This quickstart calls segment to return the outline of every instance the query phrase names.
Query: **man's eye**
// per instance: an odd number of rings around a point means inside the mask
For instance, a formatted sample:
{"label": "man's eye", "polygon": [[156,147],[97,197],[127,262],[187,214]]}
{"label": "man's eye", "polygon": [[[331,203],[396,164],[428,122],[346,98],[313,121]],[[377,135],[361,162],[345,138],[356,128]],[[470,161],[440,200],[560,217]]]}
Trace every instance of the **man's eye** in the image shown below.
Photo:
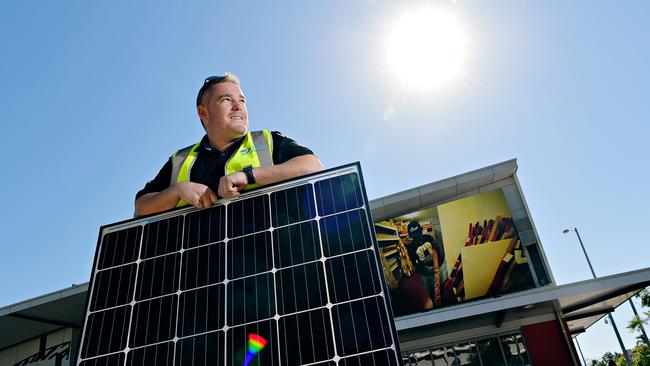
{"label": "man's eye", "polygon": [[225,101],[230,102],[232,99],[229,97],[222,97],[220,100],[220,102],[224,102]]}
{"label": "man's eye", "polygon": [[239,101],[243,104],[246,104],[246,100],[244,99],[243,99]]}

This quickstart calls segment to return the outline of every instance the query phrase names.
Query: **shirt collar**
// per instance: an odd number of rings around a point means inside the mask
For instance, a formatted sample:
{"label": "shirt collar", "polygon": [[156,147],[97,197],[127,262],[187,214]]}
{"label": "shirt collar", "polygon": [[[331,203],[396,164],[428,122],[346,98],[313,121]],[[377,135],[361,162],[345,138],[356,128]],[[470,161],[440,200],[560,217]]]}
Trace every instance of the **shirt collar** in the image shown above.
{"label": "shirt collar", "polygon": [[200,142],[199,149],[205,151],[209,151],[216,150],[218,149],[213,149],[209,141],[207,134],[205,135],[204,135]]}
{"label": "shirt collar", "polygon": [[[202,137],[199,147],[199,150],[213,152],[222,153],[222,151],[221,151],[216,148],[212,147],[212,146],[209,141],[207,134]],[[229,147],[225,149],[224,153],[228,152],[234,149],[238,148],[241,142],[245,137],[245,135],[240,138],[234,141]]]}

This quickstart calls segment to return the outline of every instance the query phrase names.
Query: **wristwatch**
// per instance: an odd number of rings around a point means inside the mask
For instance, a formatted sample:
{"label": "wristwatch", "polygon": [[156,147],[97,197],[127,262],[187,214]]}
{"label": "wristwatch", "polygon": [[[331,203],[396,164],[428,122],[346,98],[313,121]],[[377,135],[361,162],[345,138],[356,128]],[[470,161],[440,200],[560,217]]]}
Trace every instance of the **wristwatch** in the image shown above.
{"label": "wristwatch", "polygon": [[244,168],[243,171],[247,177],[248,184],[254,184],[256,183],[255,178],[253,172],[253,167],[249,165]]}

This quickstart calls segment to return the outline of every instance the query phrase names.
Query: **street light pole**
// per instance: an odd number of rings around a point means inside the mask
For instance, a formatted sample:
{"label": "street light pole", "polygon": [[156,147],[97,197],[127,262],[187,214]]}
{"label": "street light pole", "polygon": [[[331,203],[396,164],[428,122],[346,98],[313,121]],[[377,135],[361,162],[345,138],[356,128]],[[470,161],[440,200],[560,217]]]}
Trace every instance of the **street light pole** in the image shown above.
{"label": "street light pole", "polygon": [[[597,278],[597,277],[594,270],[592,265],[585,248],[578,231],[576,227],[572,230],[575,231],[584,254],[587,261],[590,269],[593,276],[593,278]],[[565,232],[566,234],[566,229]]]}
{"label": "street light pole", "polygon": [[[644,328],[642,323],[640,323],[640,328],[642,335],[643,340],[650,348],[650,343],[647,335]],[[639,317],[639,316],[635,306],[632,300],[632,298],[628,299],[628,300],[632,308],[634,314],[638,319]]]}
{"label": "street light pole", "polygon": [[611,312],[607,314],[617,337],[620,346],[623,353],[624,358],[625,358],[628,365],[628,366],[632,366],[632,364],[626,349],[623,343],[616,324],[612,315]]}
{"label": "street light pole", "polygon": [[584,365],[587,366],[587,364],[581,349],[580,345],[578,341],[578,336],[577,336],[574,338],[577,345]]}
{"label": "street light pole", "polygon": [[[632,364],[617,327],[611,312],[607,314],[608,316],[616,335],[617,339],[622,351],[624,357],[628,366],[632,366]],[[577,236],[584,254],[587,261],[592,274],[593,278],[597,278],[594,270],[585,248],[578,231],[574,226],[574,229],[564,229],[562,233],[566,234],[571,231],[575,232]]]}

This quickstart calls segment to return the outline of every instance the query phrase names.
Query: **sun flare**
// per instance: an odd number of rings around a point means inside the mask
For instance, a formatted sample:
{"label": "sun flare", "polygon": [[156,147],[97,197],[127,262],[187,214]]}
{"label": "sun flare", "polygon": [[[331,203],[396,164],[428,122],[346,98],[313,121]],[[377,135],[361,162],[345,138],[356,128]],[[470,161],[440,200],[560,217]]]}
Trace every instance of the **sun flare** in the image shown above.
{"label": "sun flare", "polygon": [[445,12],[429,10],[410,13],[401,16],[390,34],[387,43],[388,59],[390,71],[395,74],[403,82],[411,86],[423,89],[437,88],[453,79],[460,72],[465,54],[466,39],[455,17]]}

